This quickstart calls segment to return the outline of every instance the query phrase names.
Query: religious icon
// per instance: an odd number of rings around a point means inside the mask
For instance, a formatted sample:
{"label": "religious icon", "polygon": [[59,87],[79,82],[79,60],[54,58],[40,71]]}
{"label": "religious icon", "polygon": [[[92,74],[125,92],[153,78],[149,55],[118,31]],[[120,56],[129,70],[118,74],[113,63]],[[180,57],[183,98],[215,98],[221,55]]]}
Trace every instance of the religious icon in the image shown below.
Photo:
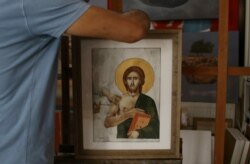
{"label": "religious icon", "polygon": [[[93,104],[94,140],[99,142],[108,141],[114,141],[122,139],[159,139],[159,128],[160,124],[159,117],[159,91],[160,57],[160,53],[159,49],[143,49],[137,48],[139,49],[96,49],[92,51],[93,89]],[[136,52],[143,55],[128,56],[127,53],[134,54]],[[124,50],[127,51],[125,55],[121,54]],[[149,90],[154,93],[148,94]],[[104,74],[104,72],[109,72],[109,74]]]}
{"label": "religious icon", "polygon": [[131,58],[124,61],[120,64],[116,70],[116,75],[115,77],[117,86],[122,93],[122,95],[114,95],[110,93],[107,89],[103,89],[102,92],[108,99],[111,103],[111,106],[109,110],[105,119],[104,124],[106,128],[117,126],[117,138],[159,138],[159,121],[157,109],[154,101],[152,98],[145,94],[152,86],[154,82],[154,72],[150,64],[144,60],[139,58]]}

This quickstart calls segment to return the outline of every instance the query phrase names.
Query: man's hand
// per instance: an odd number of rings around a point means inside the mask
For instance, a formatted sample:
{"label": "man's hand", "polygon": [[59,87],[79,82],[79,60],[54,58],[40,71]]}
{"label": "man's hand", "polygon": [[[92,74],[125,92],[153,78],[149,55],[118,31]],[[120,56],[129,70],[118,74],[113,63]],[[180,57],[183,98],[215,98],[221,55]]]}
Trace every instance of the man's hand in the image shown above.
{"label": "man's hand", "polygon": [[143,30],[144,28],[144,33],[147,33],[150,27],[150,19],[148,15],[144,12],[140,10],[133,10],[123,13],[123,16],[127,18],[128,19],[129,19],[135,23],[139,23],[137,22],[140,21],[140,25]]}
{"label": "man's hand", "polygon": [[103,38],[130,43],[135,42],[143,38],[147,33],[149,29],[150,23],[149,17],[143,12],[139,10],[135,10],[124,13],[120,13],[105,9],[99,8],[100,7],[91,6],[86,12],[67,29],[66,33],[73,35],[80,36],[87,36],[92,37]]}

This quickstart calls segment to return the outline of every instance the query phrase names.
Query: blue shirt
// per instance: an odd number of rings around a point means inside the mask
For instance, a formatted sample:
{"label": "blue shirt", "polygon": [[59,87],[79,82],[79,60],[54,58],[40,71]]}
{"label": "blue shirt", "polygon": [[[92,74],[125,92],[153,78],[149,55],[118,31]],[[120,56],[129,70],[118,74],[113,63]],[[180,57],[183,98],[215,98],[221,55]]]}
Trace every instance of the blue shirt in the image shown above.
{"label": "blue shirt", "polygon": [[0,3],[0,164],[52,164],[54,152],[53,146],[54,130],[54,124],[55,95],[57,66],[57,52],[60,41],[60,37],[67,28],[88,9],[89,5],[81,0],[1,0]]}

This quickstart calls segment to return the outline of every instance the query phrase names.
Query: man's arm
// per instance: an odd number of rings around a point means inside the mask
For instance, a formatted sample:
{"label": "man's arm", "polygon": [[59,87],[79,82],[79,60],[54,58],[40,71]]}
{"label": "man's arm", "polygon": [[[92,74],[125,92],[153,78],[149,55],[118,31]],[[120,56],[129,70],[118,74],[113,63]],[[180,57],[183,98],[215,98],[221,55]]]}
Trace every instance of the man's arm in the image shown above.
{"label": "man's arm", "polygon": [[137,10],[130,11],[125,13],[119,13],[97,7],[91,6],[83,15],[66,30],[66,33],[73,35],[80,36],[84,36],[101,38],[105,38],[114,40],[119,41],[131,43],[137,41],[141,39],[145,36],[149,29],[150,21],[148,17],[144,12]]}

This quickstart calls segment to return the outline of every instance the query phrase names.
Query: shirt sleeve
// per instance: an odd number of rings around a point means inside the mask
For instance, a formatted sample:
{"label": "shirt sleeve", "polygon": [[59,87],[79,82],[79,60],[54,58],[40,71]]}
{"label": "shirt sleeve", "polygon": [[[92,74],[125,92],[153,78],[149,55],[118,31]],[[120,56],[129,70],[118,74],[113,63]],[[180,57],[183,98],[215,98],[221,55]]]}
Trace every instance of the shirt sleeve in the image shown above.
{"label": "shirt sleeve", "polygon": [[26,20],[28,29],[32,35],[47,35],[59,38],[63,32],[83,14],[88,9],[90,5],[85,2],[82,0],[23,0],[23,6],[24,16]]}

